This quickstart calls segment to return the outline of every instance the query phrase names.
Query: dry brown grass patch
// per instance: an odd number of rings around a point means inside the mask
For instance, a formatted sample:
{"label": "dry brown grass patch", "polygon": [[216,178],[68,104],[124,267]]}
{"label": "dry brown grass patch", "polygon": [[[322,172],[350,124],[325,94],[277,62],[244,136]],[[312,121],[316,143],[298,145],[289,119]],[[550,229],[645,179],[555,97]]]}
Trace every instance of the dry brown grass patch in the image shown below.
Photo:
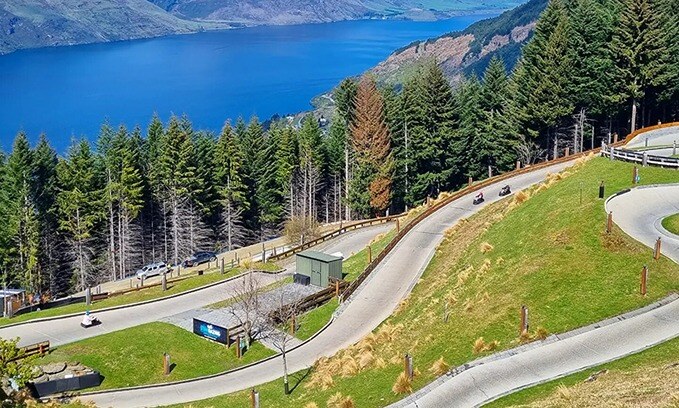
{"label": "dry brown grass patch", "polygon": [[355,358],[350,355],[345,355],[342,359],[341,377],[351,377],[356,375],[360,370],[359,366]]}
{"label": "dry brown grass patch", "polygon": [[318,408],[318,405],[317,404],[313,402],[310,402],[305,405],[304,404],[304,408]]}
{"label": "dry brown grass patch", "polygon": [[429,370],[429,372],[430,372],[437,377],[443,375],[449,371],[450,367],[443,358],[442,355],[439,359],[434,362]]}
{"label": "dry brown grass patch", "polygon": [[495,340],[491,342],[486,343],[483,337],[479,337],[473,344],[473,354],[478,354],[495,350],[499,344],[499,341]]}
{"label": "dry brown grass patch", "polygon": [[326,403],[328,408],[355,408],[354,400],[349,396],[344,396],[339,392],[329,398]]}
{"label": "dry brown grass patch", "polygon": [[412,384],[410,379],[405,372],[401,372],[397,378],[392,388],[393,392],[398,395],[412,392]]}

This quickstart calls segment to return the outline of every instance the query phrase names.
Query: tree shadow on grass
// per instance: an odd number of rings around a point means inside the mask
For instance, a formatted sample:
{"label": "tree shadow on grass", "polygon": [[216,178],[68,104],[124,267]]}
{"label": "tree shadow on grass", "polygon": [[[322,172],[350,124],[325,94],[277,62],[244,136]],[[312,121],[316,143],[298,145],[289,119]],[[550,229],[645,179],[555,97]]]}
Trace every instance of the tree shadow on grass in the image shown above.
{"label": "tree shadow on grass", "polygon": [[301,372],[298,372],[290,376],[294,384],[292,388],[290,390],[291,395],[295,390],[306,378],[310,373],[312,369],[312,367],[308,368],[308,369]]}

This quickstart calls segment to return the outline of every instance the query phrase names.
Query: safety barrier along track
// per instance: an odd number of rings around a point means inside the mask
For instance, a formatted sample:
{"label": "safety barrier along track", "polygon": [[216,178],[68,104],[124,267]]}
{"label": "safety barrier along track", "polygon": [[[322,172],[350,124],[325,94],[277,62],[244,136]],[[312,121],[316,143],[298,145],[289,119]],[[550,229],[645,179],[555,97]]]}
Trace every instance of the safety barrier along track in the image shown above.
{"label": "safety barrier along track", "polygon": [[[544,177],[545,169],[555,165],[555,169],[591,152],[586,152],[527,167],[497,176],[466,188],[429,208],[404,228],[368,267],[352,285],[352,289],[343,293],[345,311],[322,333],[304,346],[290,352],[288,356],[289,370],[293,372],[307,368],[319,357],[333,354],[338,350],[349,346],[371,331],[389,316],[398,303],[413,287],[401,282],[416,282],[420,273],[424,270],[437,243],[448,223],[469,215],[469,210],[447,205],[464,195],[514,177],[522,188],[536,183]],[[250,366],[230,375],[223,373],[188,381],[109,391],[86,395],[85,399],[90,399],[101,406],[136,407],[188,402],[249,388],[280,377],[280,361],[275,357],[264,362]],[[362,297],[350,296],[374,271],[380,279],[379,285],[365,285],[361,289]],[[420,224],[425,225],[413,233],[425,228],[427,233],[407,234]],[[394,252],[398,244],[404,241],[404,245]],[[431,217],[441,209],[442,214]]]}

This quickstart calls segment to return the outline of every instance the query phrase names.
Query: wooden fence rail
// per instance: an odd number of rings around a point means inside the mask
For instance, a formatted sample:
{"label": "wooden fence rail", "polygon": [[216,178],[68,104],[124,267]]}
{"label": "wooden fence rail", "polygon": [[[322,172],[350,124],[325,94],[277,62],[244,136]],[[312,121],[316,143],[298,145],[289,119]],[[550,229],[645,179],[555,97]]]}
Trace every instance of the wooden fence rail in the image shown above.
{"label": "wooden fence rail", "polygon": [[41,356],[49,353],[50,349],[50,341],[44,341],[42,342],[26,346],[21,349],[23,354],[19,357],[14,360],[18,360],[36,355]]}
{"label": "wooden fence rail", "polygon": [[275,261],[286,258],[313,247],[319,244],[348,232],[356,229],[374,225],[377,225],[393,221],[404,214],[400,214],[398,215],[394,215],[366,220],[350,224],[328,233],[320,237],[275,255],[268,256],[268,260]]}
{"label": "wooden fence rail", "polygon": [[[344,291],[340,297],[340,301],[346,301],[367,278],[372,272],[382,261],[396,246],[407,233],[430,215],[454,201],[470,193],[477,191],[490,185],[519,175],[531,172],[535,170],[548,167],[582,157],[591,154],[598,154],[601,150],[601,146],[592,150],[558,158],[522,168],[498,175],[475,184],[466,187],[460,190],[421,213],[412,221],[402,228],[391,241],[366,268]],[[639,133],[630,134],[625,140],[610,145],[614,147],[621,147]]]}

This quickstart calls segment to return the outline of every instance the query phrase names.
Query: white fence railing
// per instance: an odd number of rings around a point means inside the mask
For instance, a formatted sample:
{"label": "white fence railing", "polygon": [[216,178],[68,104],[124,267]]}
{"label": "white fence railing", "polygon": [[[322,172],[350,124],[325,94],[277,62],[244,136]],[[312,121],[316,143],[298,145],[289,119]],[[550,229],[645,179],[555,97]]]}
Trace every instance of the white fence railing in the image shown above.
{"label": "white fence railing", "polygon": [[620,160],[639,163],[643,166],[654,166],[674,168],[679,169],[679,158],[673,158],[648,154],[648,152],[639,152],[615,147],[602,144],[601,156],[608,157],[612,160]]}

